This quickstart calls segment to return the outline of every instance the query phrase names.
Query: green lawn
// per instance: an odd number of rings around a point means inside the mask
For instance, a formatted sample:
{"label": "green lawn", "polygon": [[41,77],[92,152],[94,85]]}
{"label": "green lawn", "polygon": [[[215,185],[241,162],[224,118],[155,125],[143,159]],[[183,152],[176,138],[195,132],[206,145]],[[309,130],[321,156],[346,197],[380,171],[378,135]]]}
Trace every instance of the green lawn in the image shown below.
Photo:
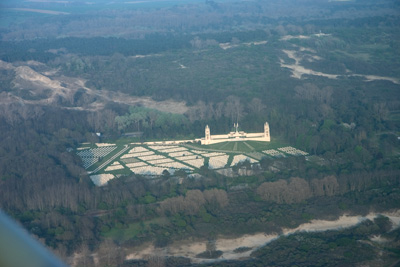
{"label": "green lawn", "polygon": [[282,147],[288,146],[288,144],[285,144],[279,141],[264,142],[258,141],[239,141],[237,142],[228,142],[220,143],[209,145],[198,146],[203,149],[209,149],[222,150],[236,152],[241,152],[246,153],[254,151],[260,151],[258,152],[268,149],[274,149]]}

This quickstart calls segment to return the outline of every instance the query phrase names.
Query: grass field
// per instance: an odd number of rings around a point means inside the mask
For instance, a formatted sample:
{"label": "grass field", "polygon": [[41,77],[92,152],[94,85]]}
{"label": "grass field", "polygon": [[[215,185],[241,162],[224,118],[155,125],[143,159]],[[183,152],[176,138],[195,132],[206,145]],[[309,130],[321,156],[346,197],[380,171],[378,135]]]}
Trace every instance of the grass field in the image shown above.
{"label": "grass field", "polygon": [[256,151],[260,152],[267,149],[275,149],[281,147],[287,146],[287,144],[285,144],[279,141],[265,142],[257,141],[240,141],[236,142],[226,142],[209,145],[194,145],[204,150],[210,149],[213,150],[220,150],[228,152],[245,153]]}
{"label": "grass field", "polygon": [[142,232],[147,230],[146,229],[150,227],[150,224],[155,225],[165,225],[169,223],[167,219],[165,218],[157,218],[155,219],[138,223],[129,224],[128,227],[124,228],[119,228],[115,227],[104,233],[103,234],[104,237],[109,238],[116,240],[126,241],[134,238]]}

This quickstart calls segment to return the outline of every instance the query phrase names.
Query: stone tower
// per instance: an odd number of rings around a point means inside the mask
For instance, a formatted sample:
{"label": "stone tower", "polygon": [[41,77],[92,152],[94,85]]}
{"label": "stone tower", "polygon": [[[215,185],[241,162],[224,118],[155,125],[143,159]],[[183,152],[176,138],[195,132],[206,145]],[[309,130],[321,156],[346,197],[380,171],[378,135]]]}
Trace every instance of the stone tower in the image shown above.
{"label": "stone tower", "polygon": [[264,127],[264,138],[268,141],[270,141],[270,130],[268,122],[265,122]]}
{"label": "stone tower", "polygon": [[205,141],[208,143],[211,139],[210,129],[208,125],[206,125],[205,130]]}

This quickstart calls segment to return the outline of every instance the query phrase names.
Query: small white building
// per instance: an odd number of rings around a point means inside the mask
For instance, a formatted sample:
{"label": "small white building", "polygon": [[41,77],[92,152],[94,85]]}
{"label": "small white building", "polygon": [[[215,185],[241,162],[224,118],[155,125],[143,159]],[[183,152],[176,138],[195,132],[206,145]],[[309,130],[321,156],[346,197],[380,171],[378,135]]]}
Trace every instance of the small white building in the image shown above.
{"label": "small white building", "polygon": [[211,135],[209,126],[207,125],[205,128],[205,137],[200,139],[195,140],[200,141],[202,145],[206,145],[224,142],[231,141],[259,141],[270,142],[270,130],[268,122],[265,122],[264,127],[264,132],[260,133],[247,133],[243,131],[238,131],[238,123],[235,123],[234,126],[236,130],[225,135]]}

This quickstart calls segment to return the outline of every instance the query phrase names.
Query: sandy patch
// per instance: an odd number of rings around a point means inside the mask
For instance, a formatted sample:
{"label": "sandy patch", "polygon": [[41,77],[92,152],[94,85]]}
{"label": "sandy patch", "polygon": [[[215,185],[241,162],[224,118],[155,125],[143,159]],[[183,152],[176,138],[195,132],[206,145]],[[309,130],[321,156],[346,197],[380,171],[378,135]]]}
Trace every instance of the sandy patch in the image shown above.
{"label": "sandy patch", "polygon": [[[238,259],[245,258],[249,257],[251,253],[260,247],[260,245],[266,244],[277,238],[279,236],[276,234],[270,234],[261,233],[253,235],[245,235],[239,238],[231,239],[227,239],[221,238],[216,240],[216,246],[217,250],[220,250],[224,252],[220,259],[233,260]],[[238,253],[234,252],[234,250],[241,247],[247,247],[252,249],[245,252]]]}
{"label": "sandy patch", "polygon": [[299,46],[299,50],[302,51],[306,51],[314,53],[316,53],[316,51],[310,48],[300,47]]}
{"label": "sandy patch", "polygon": [[22,8],[8,8],[10,9],[20,11],[25,11],[39,13],[45,14],[58,15],[67,15],[71,13],[66,12],[57,11],[47,10],[38,9]]}
{"label": "sandy patch", "polygon": [[379,80],[385,80],[390,81],[396,84],[400,84],[399,79],[388,77],[379,76],[375,75],[365,75],[357,74],[353,74],[348,76],[358,77],[362,77],[365,78],[367,82]]}
{"label": "sandy patch", "polygon": [[254,42],[251,44],[256,45],[260,45],[267,44],[268,41],[260,41],[258,42]]}
{"label": "sandy patch", "polygon": [[0,68],[3,69],[14,69],[14,66],[10,63],[8,63],[4,61],[0,60]]}
{"label": "sandy patch", "polygon": [[66,107],[61,107],[66,109],[83,110],[102,110],[109,101],[130,105],[141,105],[145,107],[155,109],[164,112],[179,114],[184,114],[189,110],[184,101],[179,102],[171,99],[163,101],[155,101],[149,97],[140,97],[130,96],[123,93],[104,90],[99,91],[86,87],[84,79],[71,77],[59,76],[53,76],[58,73],[58,69],[48,69],[40,73],[32,69],[29,65],[34,66],[42,66],[42,62],[30,61],[24,66],[17,66],[0,60],[0,69],[10,69],[15,71],[16,75],[13,81],[16,89],[29,90],[34,95],[45,92],[47,97],[37,100],[29,100],[16,96],[11,93],[16,101],[33,104],[48,105],[58,105],[60,98],[73,104],[74,94],[79,90],[84,89],[86,94],[96,99],[94,102],[84,106]]}
{"label": "sandy patch", "polygon": [[334,221],[320,220],[313,220],[309,223],[303,224],[298,227],[294,229],[284,229],[284,235],[292,234],[298,232],[316,232],[337,229],[347,228],[358,224],[367,219],[367,218],[363,217],[353,216],[342,215],[339,219]]}
{"label": "sandy patch", "polygon": [[373,236],[369,239],[372,241],[378,243],[385,243],[389,241],[390,240],[386,240],[388,239],[382,237],[379,235],[377,236]]}
{"label": "sandy patch", "polygon": [[[345,71],[350,74],[346,75],[341,75],[329,74],[308,69],[301,65],[300,62],[303,60],[307,60],[312,63],[315,60],[321,60],[322,58],[316,55],[309,55],[299,56],[297,51],[289,50],[281,50],[290,58],[295,60],[295,64],[286,64],[283,59],[280,60],[280,64],[282,68],[286,68],[290,69],[292,73],[291,77],[301,79],[303,74],[310,75],[326,77],[332,79],[336,79],[340,76],[347,77],[351,77],[351,76],[364,78],[367,82],[371,81],[384,80],[392,82],[396,84],[400,84],[400,80],[396,78],[388,77],[373,75],[351,74],[349,70]],[[292,39],[307,39],[313,36],[320,37],[331,36],[331,34],[317,33],[309,36],[301,35],[294,36],[290,35],[283,36],[280,40],[285,41]],[[299,47],[299,52],[307,51],[312,53],[316,53],[316,51],[312,49],[303,47]],[[339,1],[348,1],[346,0],[336,0]],[[297,45],[294,45],[294,47],[298,47]]]}
{"label": "sandy patch", "polygon": [[230,43],[221,43],[219,44],[220,48],[223,48],[221,49],[225,50],[232,48],[240,46],[238,45],[234,45]]}
{"label": "sandy patch", "polygon": [[296,51],[288,50],[282,50],[288,57],[294,60],[295,60],[295,64],[299,64],[301,60],[301,58],[297,56],[296,55]]}
{"label": "sandy patch", "polygon": [[281,38],[280,39],[280,40],[285,41],[293,39],[308,39],[311,37],[309,36],[299,35],[295,36],[291,35],[286,35]]}
{"label": "sandy patch", "polygon": [[97,175],[91,175],[90,178],[96,186],[102,186],[107,184],[109,180],[113,179],[114,177],[114,175],[112,174],[99,174]]}
{"label": "sandy patch", "polygon": [[[176,242],[165,248],[156,248],[152,245],[148,245],[128,255],[126,260],[139,259],[143,259],[150,255],[184,257],[188,258],[194,263],[206,263],[224,260],[238,260],[250,257],[251,253],[278,238],[278,234],[257,233],[257,234],[246,235],[236,238],[232,238],[220,237],[215,241],[216,249],[223,252],[222,256],[217,259],[207,259],[197,258],[196,255],[205,251],[206,247],[207,241],[197,241],[185,240]],[[333,221],[321,220],[312,220],[311,222],[303,224],[294,229],[284,229],[282,236],[284,236],[300,232],[318,232],[330,230],[337,230],[354,226],[368,219],[372,220],[378,216],[378,214],[372,213],[366,216],[354,216],[344,215]],[[393,229],[400,226],[400,210],[394,213],[382,214],[390,219],[394,225]],[[250,250],[236,254],[233,250],[243,247],[251,248]],[[384,242],[385,240],[378,236],[370,239],[376,242]]]}
{"label": "sandy patch", "polygon": [[199,242],[181,241],[170,246],[166,248],[156,248],[151,244],[145,246],[130,254],[125,258],[128,260],[141,259],[145,259],[146,257],[154,255],[167,257],[172,255],[180,257],[185,257],[195,259],[196,255],[206,250],[206,242]]}
{"label": "sandy patch", "polygon": [[331,34],[327,34],[320,32],[322,33],[314,34],[312,35],[318,37],[331,36]]}
{"label": "sandy patch", "polygon": [[43,75],[48,76],[52,76],[57,74],[58,72],[58,70],[57,69],[53,69],[51,70],[42,72]]}
{"label": "sandy patch", "polygon": [[[297,51],[289,50],[282,50],[289,58],[294,60],[296,62],[293,64],[286,64],[284,60],[280,58],[280,64],[282,68],[286,68],[290,69],[292,73],[291,77],[298,78],[296,79],[301,79],[303,75],[310,75],[326,77],[332,79],[336,79],[341,76],[346,77],[360,77],[365,78],[367,82],[381,80],[386,80],[392,82],[396,84],[400,84],[399,79],[374,75],[351,74],[343,75],[329,74],[317,71],[311,70],[313,69],[308,69],[301,65],[301,61],[304,59],[309,60],[307,61],[321,60],[322,58],[316,55],[306,55],[302,57],[298,55]],[[308,49],[304,48],[300,48],[300,51],[304,51],[315,52],[315,51]]]}
{"label": "sandy patch", "polygon": [[310,36],[322,37],[327,36],[331,36],[331,34],[327,34],[320,32],[322,33],[313,34],[309,36],[301,35],[295,35],[297,36],[291,35],[286,35],[281,38],[280,39],[280,40],[285,41],[293,39],[308,39],[312,37]]}
{"label": "sandy patch", "polygon": [[[166,248],[156,248],[152,245],[148,245],[145,247],[130,254],[126,258],[127,260],[138,259],[143,259],[152,255],[156,255],[165,257],[172,256],[189,258],[194,263],[203,263],[224,260],[235,260],[248,258],[253,251],[277,238],[278,234],[272,234],[258,233],[251,235],[245,235],[238,238],[218,238],[215,243],[216,249],[222,251],[223,255],[217,259],[211,259],[197,258],[196,256],[206,250],[207,241],[194,241],[186,240],[174,243]],[[234,250],[241,247],[251,248],[247,251],[239,253],[235,253]]]}
{"label": "sandy patch", "polygon": [[163,56],[160,54],[151,54],[147,55],[140,55],[128,56],[131,58],[143,58],[157,56]]}
{"label": "sandy patch", "polygon": [[30,61],[26,61],[27,66],[28,65],[35,66],[45,66],[45,65],[44,63],[33,60],[28,60]]}
{"label": "sandy patch", "polygon": [[51,80],[51,79],[45,76],[40,74],[29,67],[27,66],[22,66],[15,68],[15,70],[18,76],[23,79],[29,81],[36,82],[40,82],[49,87],[58,88],[60,88],[60,82]]}
{"label": "sandy patch", "polygon": [[[298,79],[301,79],[303,75],[310,75],[326,77],[332,79],[337,79],[338,75],[332,74],[328,74],[308,69],[300,65],[301,58],[300,57],[296,55],[296,51],[288,50],[282,50],[288,57],[296,61],[295,62],[294,64],[285,64],[284,60],[280,59],[280,64],[282,68],[287,68],[291,70],[292,74],[291,76]],[[321,59],[320,57],[316,56],[315,55],[315,59]]]}
{"label": "sandy patch", "polygon": [[17,77],[23,80],[28,81],[41,87],[49,88],[53,90],[59,94],[65,96],[65,92],[62,90],[65,89],[61,86],[61,82],[53,80],[48,77],[37,72],[27,66],[22,66],[14,68],[17,75]]}
{"label": "sandy patch", "polygon": [[[385,213],[382,213],[382,215],[388,217],[392,223],[392,230],[396,229],[400,227],[400,210],[397,210],[397,211]],[[368,219],[374,218],[380,214],[375,214],[373,213],[369,215]]]}
{"label": "sandy patch", "polygon": [[177,255],[189,258],[195,258],[197,254],[198,254],[205,251],[206,249],[206,242],[194,242],[192,243],[184,242],[181,244],[173,246],[169,249],[168,253],[172,253],[173,255]]}
{"label": "sandy patch", "polygon": [[254,45],[262,45],[267,44],[268,41],[259,41],[257,42],[247,42],[243,44],[249,46]]}
{"label": "sandy patch", "polygon": [[135,251],[127,256],[126,259],[127,260],[134,260],[143,259],[150,255],[154,255],[154,253],[156,250],[160,250],[161,249],[156,249],[153,245],[149,245],[147,246],[142,247],[144,248],[140,248],[136,251]]}
{"label": "sandy patch", "polygon": [[[234,44],[227,42],[229,43],[219,43],[219,47],[225,50],[232,48],[239,47],[241,44]],[[243,43],[243,45],[249,46],[254,45],[262,45],[267,44],[267,41],[258,41],[256,42],[249,42]]]}

